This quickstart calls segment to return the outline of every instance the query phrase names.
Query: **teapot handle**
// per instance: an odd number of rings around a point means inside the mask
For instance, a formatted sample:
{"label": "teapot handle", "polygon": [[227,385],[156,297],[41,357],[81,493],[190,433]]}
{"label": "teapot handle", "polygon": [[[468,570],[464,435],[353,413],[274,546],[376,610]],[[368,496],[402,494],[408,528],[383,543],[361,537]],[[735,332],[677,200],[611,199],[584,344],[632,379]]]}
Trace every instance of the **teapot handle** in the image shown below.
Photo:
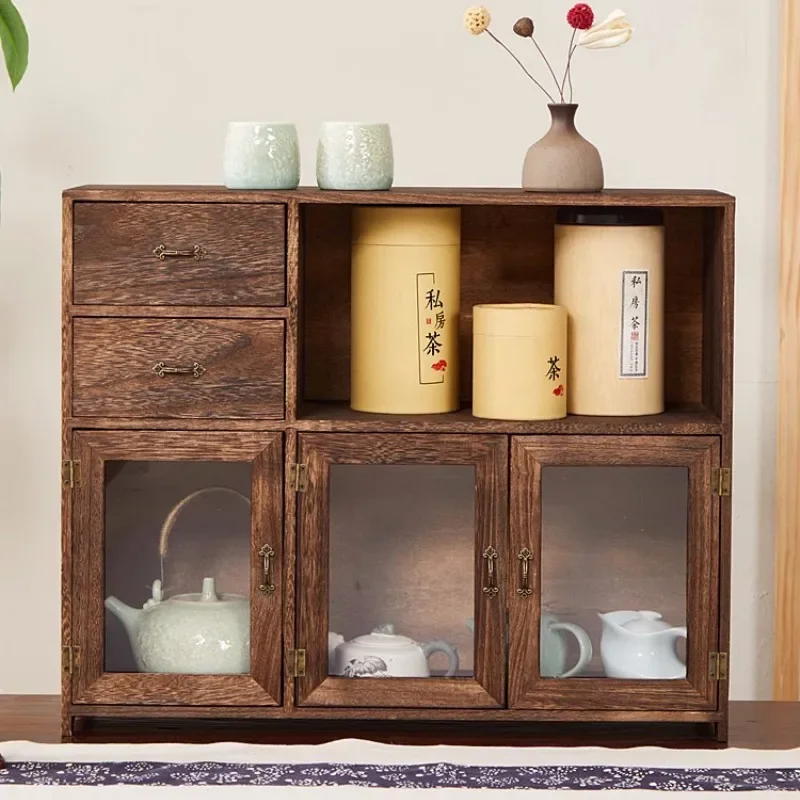
{"label": "teapot handle", "polygon": [[459,668],[459,657],[456,648],[451,644],[442,640],[435,640],[422,645],[422,649],[426,659],[435,652],[444,652],[448,657],[450,663],[447,671],[444,677],[451,677],[455,675]]}
{"label": "teapot handle", "polygon": [[249,507],[252,504],[246,496],[236,490],[225,487],[216,487],[212,486],[203,488],[192,493],[185,497],[174,506],[167,516],[162,526],[159,544],[159,553],[162,557],[167,554],[169,537],[174,527],[178,517],[185,507],[198,497],[210,492],[221,492],[234,495],[245,501]]}
{"label": "teapot handle", "polygon": [[549,625],[549,629],[555,631],[563,630],[569,632],[574,635],[577,640],[580,652],[577,664],[571,669],[559,675],[553,676],[559,679],[569,678],[579,674],[584,670],[591,660],[593,656],[593,650],[590,638],[584,630],[578,626],[567,622],[554,622]]}

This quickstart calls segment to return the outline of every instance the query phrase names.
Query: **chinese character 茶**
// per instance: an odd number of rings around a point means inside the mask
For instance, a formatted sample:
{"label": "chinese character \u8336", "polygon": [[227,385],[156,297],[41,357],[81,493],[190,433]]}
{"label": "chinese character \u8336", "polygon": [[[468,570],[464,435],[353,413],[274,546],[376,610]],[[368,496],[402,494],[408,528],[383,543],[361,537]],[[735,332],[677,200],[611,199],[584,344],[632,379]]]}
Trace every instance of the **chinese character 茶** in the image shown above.
{"label": "chinese character \u8336", "polygon": [[556,356],[554,356],[550,358],[549,357],[548,362],[549,368],[546,376],[548,380],[556,381],[560,376],[561,372],[561,368],[559,365],[560,359]]}

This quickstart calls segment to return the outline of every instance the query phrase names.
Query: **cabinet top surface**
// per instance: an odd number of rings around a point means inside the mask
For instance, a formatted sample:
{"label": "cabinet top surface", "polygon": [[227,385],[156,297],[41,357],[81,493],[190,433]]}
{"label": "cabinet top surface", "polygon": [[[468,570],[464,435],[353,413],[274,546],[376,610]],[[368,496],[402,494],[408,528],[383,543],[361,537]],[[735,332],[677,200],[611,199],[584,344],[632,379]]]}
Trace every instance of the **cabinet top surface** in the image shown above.
{"label": "cabinet top surface", "polygon": [[66,190],[63,196],[74,201],[115,202],[145,202],[286,203],[292,201],[309,204],[399,204],[518,205],[658,206],[666,207],[709,206],[729,206],[735,204],[734,196],[714,190],[684,189],[610,189],[597,193],[540,193],[511,188],[395,188],[388,191],[334,191],[305,187],[290,191],[230,190],[220,186],[156,185],[86,185]]}

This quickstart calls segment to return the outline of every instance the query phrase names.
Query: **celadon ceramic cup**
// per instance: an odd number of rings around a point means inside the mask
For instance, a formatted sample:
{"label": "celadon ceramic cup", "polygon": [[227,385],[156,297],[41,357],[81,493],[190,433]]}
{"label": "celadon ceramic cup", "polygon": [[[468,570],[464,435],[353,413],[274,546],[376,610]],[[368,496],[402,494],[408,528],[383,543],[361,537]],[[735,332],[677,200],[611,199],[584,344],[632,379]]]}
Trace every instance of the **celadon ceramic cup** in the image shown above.
{"label": "celadon ceramic cup", "polygon": [[322,127],[317,156],[317,182],[321,189],[363,191],[391,189],[394,177],[394,163],[392,139],[389,125],[384,123],[336,122],[325,122]]}
{"label": "celadon ceramic cup", "polygon": [[295,125],[257,122],[230,122],[228,127],[223,160],[224,183],[227,188],[236,189],[287,190],[297,188],[300,181],[300,156],[297,130]]}

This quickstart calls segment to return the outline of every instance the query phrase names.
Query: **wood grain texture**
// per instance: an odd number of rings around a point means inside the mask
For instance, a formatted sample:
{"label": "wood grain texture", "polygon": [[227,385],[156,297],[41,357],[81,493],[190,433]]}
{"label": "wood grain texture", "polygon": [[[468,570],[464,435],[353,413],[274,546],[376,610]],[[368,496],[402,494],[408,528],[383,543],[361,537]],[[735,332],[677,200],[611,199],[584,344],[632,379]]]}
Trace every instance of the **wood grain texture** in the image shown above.
{"label": "wood grain texture", "polygon": [[289,314],[286,330],[286,399],[285,403],[287,420],[294,421],[297,416],[299,401],[299,363],[300,357],[299,348],[300,280],[301,218],[298,204],[292,200],[287,207],[287,302]]}
{"label": "wood grain texture", "polygon": [[[227,418],[282,418],[284,413],[284,322],[279,320],[218,320],[84,319],[74,319],[74,372],[73,405],[75,416],[113,416],[143,418],[218,417]],[[173,366],[187,367],[197,362],[207,370],[198,378],[188,375],[168,375],[160,379],[153,368],[160,362]]]}
{"label": "wood grain texture", "polygon": [[[307,650],[306,676],[297,680],[299,706],[463,707],[500,707],[505,702],[505,665],[504,661],[505,603],[502,585],[507,543],[505,530],[507,447],[505,437],[477,436],[376,435],[368,437],[343,434],[300,434],[299,439],[299,458],[307,467],[307,487],[299,509],[298,558],[298,645]],[[409,679],[358,680],[328,677],[328,665],[330,526],[330,465],[384,464],[472,465],[476,466],[475,544],[476,617],[475,642],[476,661],[473,678],[449,680]],[[500,595],[491,598],[481,591],[485,581],[483,551],[490,543],[498,552]]]}
{"label": "wood grain texture", "polygon": [[[69,709],[76,713],[89,710],[102,720],[82,726],[80,741],[90,743],[123,742],[159,742],[210,743],[222,741],[240,741],[264,744],[318,744],[342,738],[359,738],[396,744],[427,744],[532,746],[590,746],[600,744],[606,747],[655,746],[671,748],[720,748],[709,737],[707,726],[702,723],[642,724],[565,723],[497,722],[490,726],[443,722],[420,725],[414,721],[371,722],[355,720],[257,720],[258,709],[238,709],[238,715],[250,713],[254,719],[196,720],[204,714],[215,714],[217,709],[206,708],[190,709],[196,719],[186,718],[182,724],[174,719],[165,724],[158,720],[158,714],[176,715],[177,709],[153,707],[141,708],[142,719],[126,721],[118,717],[132,712],[129,708],[95,707]],[[732,702],[729,747],[757,750],[795,749],[800,747],[800,708],[797,703]],[[42,743],[59,743],[62,739],[59,727],[59,697],[52,695],[1,695],[0,700],[0,741],[32,741]]]}
{"label": "wood grain texture", "polygon": [[797,484],[800,471],[800,126],[800,7],[792,0],[784,0],[782,6],[782,38],[781,207],[779,302],[780,345],[778,419],[776,569],[774,696],[776,700],[800,700],[800,489]]}
{"label": "wood grain texture", "polygon": [[[510,687],[509,703],[513,708],[642,709],[717,709],[717,684],[708,677],[709,654],[718,648],[718,596],[719,523],[718,498],[711,495],[711,469],[719,464],[719,440],[715,437],[678,437],[616,438],[575,436],[567,438],[516,437],[512,440],[511,493],[511,551],[518,554],[524,547],[532,551],[531,574],[532,598],[517,597],[514,585],[509,587],[510,623],[509,681]],[[686,466],[689,474],[687,549],[687,619],[690,638],[687,680],[642,682],[588,678],[556,680],[539,676],[539,624],[542,601],[542,469],[551,466],[616,466]]]}
{"label": "wood grain texture", "polygon": [[69,304],[67,309],[70,317],[99,317],[103,318],[128,317],[166,318],[175,319],[211,318],[260,319],[287,319],[291,316],[289,307],[217,306],[143,306],[85,305]]}
{"label": "wood grain texture", "polygon": [[298,547],[297,539],[298,494],[288,482],[292,466],[297,463],[297,432],[291,429],[285,433],[284,502],[284,586],[283,595],[284,633],[281,653],[282,659],[283,691],[283,707],[289,710],[296,705],[295,678],[288,666],[288,653],[296,648],[297,614],[297,575],[298,571],[297,560]]}
{"label": "wood grain texture", "polygon": [[[61,325],[62,347],[61,391],[61,456],[62,462],[72,459],[72,433],[65,421],[71,413],[72,379],[72,326],[68,311],[71,294],[72,270],[72,226],[73,204],[69,198],[63,198],[62,205],[62,313]],[[73,552],[73,519],[72,490],[62,485],[61,498],[61,650],[63,659],[64,648],[72,644],[73,590],[72,586]],[[61,690],[62,706],[61,713],[62,735],[70,737],[72,721],[67,708],[72,699],[72,677],[62,662],[61,667]]]}
{"label": "wood grain texture", "polygon": [[[472,361],[472,309],[475,304],[516,302],[553,303],[554,286],[554,239],[555,207],[521,206],[467,206],[462,211],[461,315],[459,320],[461,399],[466,404],[471,403]],[[350,394],[350,256],[351,248],[350,207],[345,205],[313,205],[304,207],[303,335],[304,377],[303,397],[308,401],[348,401]],[[703,404],[704,325],[704,209],[666,208],[665,213],[666,238],[665,307],[665,398],[669,405]]]}
{"label": "wood grain texture", "polygon": [[300,417],[293,426],[302,431],[333,432],[409,432],[539,434],[699,435],[718,434],[722,432],[722,424],[714,415],[699,405],[683,409],[669,409],[662,415],[634,417],[603,417],[571,415],[561,420],[525,421],[493,420],[474,417],[469,406],[455,413],[423,415],[398,415],[365,413],[354,411],[345,403],[317,403],[304,403]]}
{"label": "wood grain texture", "polygon": [[[131,432],[79,432],[74,435],[75,450],[82,463],[82,482],[75,492],[75,524],[80,533],[74,541],[74,594],[82,600],[74,610],[74,643],[81,647],[81,664],[75,676],[74,703],[185,705],[277,705],[280,701],[280,670],[282,617],[281,582],[281,538],[274,535],[282,530],[282,435],[247,433],[224,434],[198,433],[190,437],[180,432]],[[105,510],[104,506],[106,461],[241,461],[253,463],[252,546],[256,552],[267,541],[276,549],[275,569],[278,589],[272,597],[259,593],[260,559],[253,555],[251,583],[251,675],[205,676],[116,673],[105,673],[105,578]]]}
{"label": "wood grain texture", "polygon": [[609,189],[599,193],[533,193],[511,188],[422,188],[396,187],[389,191],[359,192],[320,190],[314,187],[304,187],[290,191],[234,191],[218,186],[180,186],[146,185],[113,186],[87,185],[68,190],[65,194],[74,200],[87,202],[174,203],[215,203],[274,204],[295,201],[306,204],[406,204],[417,205],[436,204],[451,205],[540,205],[549,206],[572,205],[688,207],[723,206],[732,202],[731,195],[709,190],[644,189]]}
{"label": "wood grain texture", "polygon": [[[135,305],[283,305],[285,297],[285,208],[281,205],[258,205],[117,203],[77,202],[74,213],[74,274],[73,297],[76,304]],[[162,244],[170,250],[186,251],[200,245],[206,252],[202,259],[168,257],[162,261],[153,254],[154,249]]]}

